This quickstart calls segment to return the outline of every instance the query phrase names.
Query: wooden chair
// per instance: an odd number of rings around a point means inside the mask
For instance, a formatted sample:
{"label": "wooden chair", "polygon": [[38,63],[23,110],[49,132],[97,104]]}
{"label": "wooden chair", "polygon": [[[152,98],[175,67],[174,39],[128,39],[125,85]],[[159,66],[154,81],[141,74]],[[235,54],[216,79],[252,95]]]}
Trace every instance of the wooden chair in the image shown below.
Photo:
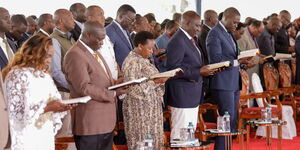
{"label": "wooden chair", "polygon": [[55,138],[55,150],[66,150],[68,148],[68,144],[70,143],[74,143],[75,142],[73,137],[59,137]]}
{"label": "wooden chair", "polygon": [[204,114],[209,110],[213,110],[214,112],[214,116],[216,119],[219,115],[218,110],[218,106],[212,104],[206,103],[199,106],[199,112],[198,117],[199,123],[197,124],[197,128],[195,133],[196,137],[200,139],[200,141],[207,141],[207,135],[203,134],[203,131],[207,129],[215,129],[217,128],[217,124],[213,122],[205,122],[203,118],[203,114]]}

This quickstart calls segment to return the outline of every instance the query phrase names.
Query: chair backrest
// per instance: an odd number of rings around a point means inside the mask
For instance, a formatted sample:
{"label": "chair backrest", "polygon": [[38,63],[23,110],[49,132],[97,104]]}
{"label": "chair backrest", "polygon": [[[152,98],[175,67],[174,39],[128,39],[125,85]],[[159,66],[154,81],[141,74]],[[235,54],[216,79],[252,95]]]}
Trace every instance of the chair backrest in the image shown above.
{"label": "chair backrest", "polygon": [[278,89],[279,79],[279,74],[277,70],[272,63],[265,63],[263,66],[263,75],[265,83],[266,90],[276,90]]}
{"label": "chair backrest", "polygon": [[283,87],[291,87],[292,77],[292,72],[288,64],[287,65],[284,61],[280,61],[278,65],[279,76],[280,80],[280,86]]}
{"label": "chair backrest", "polygon": [[240,92],[241,95],[245,95],[249,94],[249,77],[247,73],[244,69],[240,69],[240,71],[242,79],[242,90]]}
{"label": "chair backrest", "polygon": [[[263,88],[261,84],[261,81],[258,75],[256,74],[258,73],[253,73],[252,76],[252,84],[254,92],[257,93],[263,92]],[[264,103],[262,98],[256,98],[256,101],[259,107],[264,107]]]}

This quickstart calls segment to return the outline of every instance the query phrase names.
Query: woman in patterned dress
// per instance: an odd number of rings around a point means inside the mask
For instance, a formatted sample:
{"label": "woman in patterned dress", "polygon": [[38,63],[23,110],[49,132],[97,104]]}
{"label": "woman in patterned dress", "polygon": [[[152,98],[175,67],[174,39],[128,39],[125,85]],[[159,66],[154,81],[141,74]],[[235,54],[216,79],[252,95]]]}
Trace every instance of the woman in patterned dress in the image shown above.
{"label": "woman in patterned dress", "polygon": [[[125,130],[126,137],[129,150],[136,150],[137,148],[138,142],[143,142],[145,138],[148,134],[152,135],[153,140],[153,149],[158,150],[163,149],[163,114],[162,109],[164,89],[164,83],[169,78],[160,78],[152,80],[135,85],[129,89],[129,92],[125,98],[123,102],[123,111]],[[153,64],[151,64],[149,58],[152,54],[152,49],[155,44],[155,40],[152,34],[145,31],[137,33],[134,39],[135,49],[131,51],[125,60],[122,66],[124,81],[128,81],[145,77],[149,77],[152,75],[159,73],[159,72]]]}
{"label": "woman in patterned dress", "polygon": [[62,124],[61,119],[66,114],[65,110],[71,109],[73,105],[65,105],[60,102],[61,97],[49,73],[51,58],[54,52],[51,39],[43,35],[35,35],[26,41],[2,73],[4,78],[4,88],[7,92],[6,93],[10,126],[11,144],[11,150],[54,150],[55,148],[54,137],[56,133],[61,127]]}

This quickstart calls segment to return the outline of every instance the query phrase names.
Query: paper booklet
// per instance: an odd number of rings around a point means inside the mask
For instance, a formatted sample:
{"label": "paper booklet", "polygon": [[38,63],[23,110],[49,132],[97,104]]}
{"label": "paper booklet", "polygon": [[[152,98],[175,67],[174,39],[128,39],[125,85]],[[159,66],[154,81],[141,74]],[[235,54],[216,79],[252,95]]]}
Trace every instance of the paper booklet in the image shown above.
{"label": "paper booklet", "polygon": [[123,83],[108,87],[108,90],[112,90],[125,86],[134,84],[138,84],[148,80],[151,79],[149,80],[157,78],[169,77],[173,77],[177,75],[176,74],[179,72],[183,72],[181,68],[177,68],[177,69],[172,70],[161,73],[156,74],[148,78],[144,77],[142,78],[129,81]]}
{"label": "paper booklet", "polygon": [[276,52],[275,56],[270,55],[263,58],[265,59],[269,62],[270,62],[282,59],[291,59],[292,58],[292,54],[277,53]]}
{"label": "paper booklet", "polygon": [[207,65],[209,68],[207,69],[213,69],[226,67],[230,67],[231,65],[230,61],[223,61],[225,62],[221,62]]}
{"label": "paper booklet", "polygon": [[62,100],[63,105],[64,104],[68,104],[81,103],[86,103],[91,100],[91,97],[89,96],[85,96],[83,97],[77,98],[66,100]]}
{"label": "paper booklet", "polygon": [[246,58],[249,57],[253,57],[258,54],[259,54],[259,49],[250,49],[252,50],[248,50],[240,52],[239,56],[238,54],[238,59]]}

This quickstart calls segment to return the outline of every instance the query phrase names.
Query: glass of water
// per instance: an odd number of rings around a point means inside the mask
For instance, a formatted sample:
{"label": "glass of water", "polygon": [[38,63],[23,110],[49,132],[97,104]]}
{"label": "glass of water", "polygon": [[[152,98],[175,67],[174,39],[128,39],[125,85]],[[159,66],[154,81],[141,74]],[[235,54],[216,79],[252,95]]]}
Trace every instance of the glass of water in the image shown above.
{"label": "glass of water", "polygon": [[180,141],[187,141],[188,139],[188,133],[187,128],[181,128],[180,131]]}
{"label": "glass of water", "polygon": [[217,119],[217,127],[218,131],[222,131],[221,132],[225,130],[224,127],[225,123],[224,125],[224,121],[223,116],[218,116]]}

